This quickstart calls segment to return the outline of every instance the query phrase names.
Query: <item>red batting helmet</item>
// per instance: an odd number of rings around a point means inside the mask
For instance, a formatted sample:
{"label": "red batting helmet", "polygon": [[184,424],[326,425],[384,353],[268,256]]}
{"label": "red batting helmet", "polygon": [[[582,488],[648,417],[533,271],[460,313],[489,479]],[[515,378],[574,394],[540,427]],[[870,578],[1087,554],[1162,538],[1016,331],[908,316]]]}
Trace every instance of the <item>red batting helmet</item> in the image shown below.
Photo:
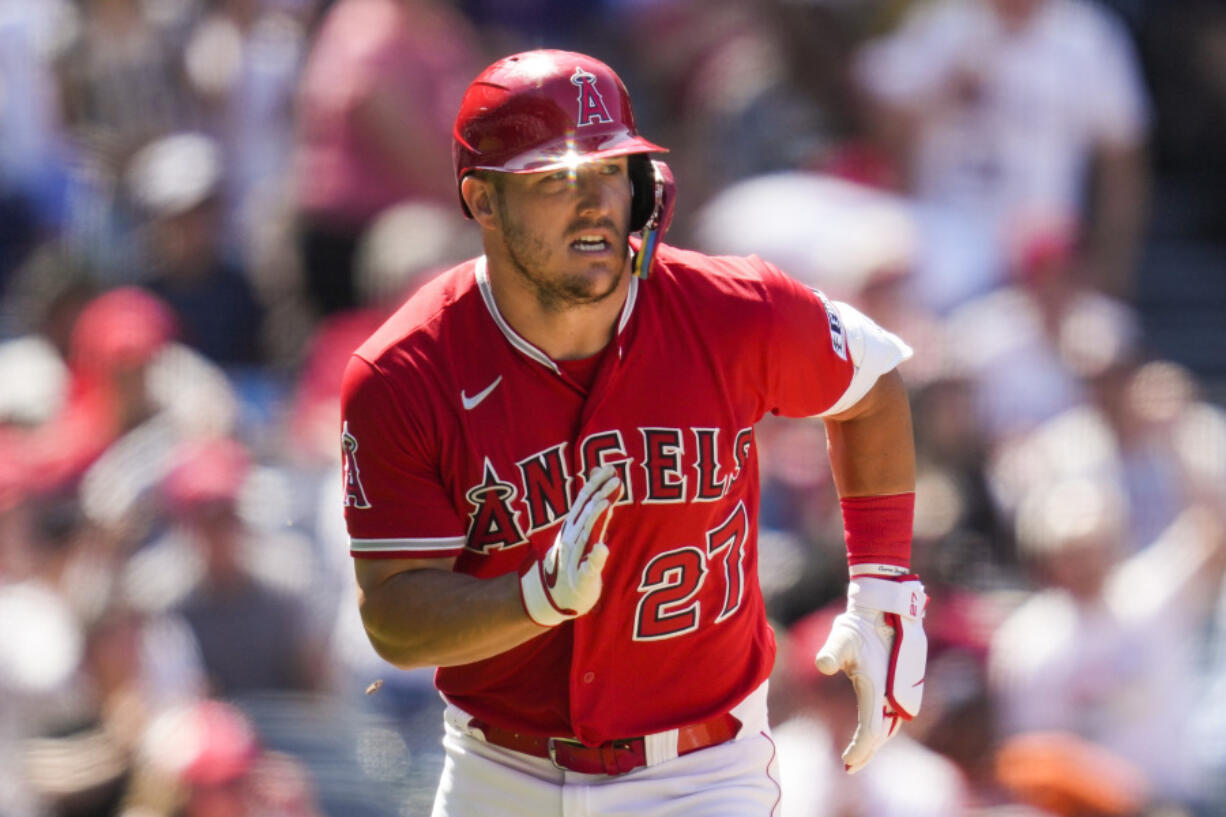
{"label": "red batting helmet", "polygon": [[[475,170],[527,173],[554,170],[573,164],[577,158],[592,159],[666,151],[638,135],[628,93],[618,76],[605,64],[584,54],[555,50],[536,50],[508,56],[492,64],[471,83],[463,96],[453,133],[453,154],[458,182]],[[467,216],[468,207],[460,200]]]}

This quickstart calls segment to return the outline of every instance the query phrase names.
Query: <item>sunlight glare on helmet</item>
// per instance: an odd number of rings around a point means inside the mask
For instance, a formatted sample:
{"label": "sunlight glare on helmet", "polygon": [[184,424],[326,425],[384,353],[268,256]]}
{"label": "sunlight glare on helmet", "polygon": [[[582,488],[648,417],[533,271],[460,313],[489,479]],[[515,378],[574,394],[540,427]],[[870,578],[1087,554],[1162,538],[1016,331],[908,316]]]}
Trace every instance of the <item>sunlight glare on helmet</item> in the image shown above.
{"label": "sunlight glare on helmet", "polygon": [[556,152],[550,152],[549,157],[548,170],[543,172],[566,170],[568,179],[573,185],[576,181],[579,169],[585,165],[594,161],[592,156],[579,150],[573,134],[568,134],[564,147],[560,147]]}
{"label": "sunlight glare on helmet", "polygon": [[587,157],[577,151],[573,134],[568,134],[565,151],[560,158],[563,167],[568,170],[568,179],[572,184],[575,182],[578,168],[587,161]]}
{"label": "sunlight glare on helmet", "polygon": [[586,162],[586,157],[576,152],[570,148],[562,157],[563,166],[568,170],[570,180],[574,181],[578,168]]}
{"label": "sunlight glare on helmet", "polygon": [[512,59],[514,70],[527,80],[534,81],[542,84],[557,73],[558,68],[554,58],[549,53],[532,52],[522,55],[518,55]]}

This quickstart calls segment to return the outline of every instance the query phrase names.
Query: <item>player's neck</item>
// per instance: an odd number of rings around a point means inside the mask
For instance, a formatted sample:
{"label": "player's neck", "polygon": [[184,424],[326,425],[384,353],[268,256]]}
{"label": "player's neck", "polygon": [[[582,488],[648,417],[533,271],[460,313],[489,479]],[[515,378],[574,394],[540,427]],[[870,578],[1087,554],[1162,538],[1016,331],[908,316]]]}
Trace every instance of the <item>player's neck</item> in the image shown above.
{"label": "player's neck", "polygon": [[519,335],[555,360],[570,360],[590,357],[603,349],[614,335],[629,288],[631,276],[627,268],[619,280],[616,289],[605,298],[591,304],[544,304],[536,291],[511,269],[487,256],[489,279],[495,301],[502,316]]}

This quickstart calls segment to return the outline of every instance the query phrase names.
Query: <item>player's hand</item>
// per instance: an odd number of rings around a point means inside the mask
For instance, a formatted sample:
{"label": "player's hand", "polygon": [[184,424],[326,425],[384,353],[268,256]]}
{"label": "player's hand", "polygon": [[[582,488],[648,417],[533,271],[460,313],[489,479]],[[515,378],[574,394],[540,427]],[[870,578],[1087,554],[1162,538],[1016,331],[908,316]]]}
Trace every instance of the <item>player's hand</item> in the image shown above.
{"label": "player's hand", "polygon": [[552,546],[540,560],[531,561],[522,569],[520,578],[521,592],[525,609],[534,622],[543,626],[552,627],[588,612],[599,599],[602,588],[601,573],[608,555],[608,547],[600,541],[588,546],[597,522],[603,519],[598,538],[602,538],[621,486],[614,467],[605,466],[593,471],[576,498]]}
{"label": "player's hand", "polygon": [[918,713],[922,698],[928,641],[921,625],[928,599],[917,577],[909,576],[899,580],[890,578],[856,577],[849,584],[847,610],[835,619],[830,635],[816,657],[817,668],[827,676],[841,670],[850,678],[857,698],[858,726],[842,757],[846,771],[855,773],[865,766],[879,748],[898,731],[901,721],[911,719]]}

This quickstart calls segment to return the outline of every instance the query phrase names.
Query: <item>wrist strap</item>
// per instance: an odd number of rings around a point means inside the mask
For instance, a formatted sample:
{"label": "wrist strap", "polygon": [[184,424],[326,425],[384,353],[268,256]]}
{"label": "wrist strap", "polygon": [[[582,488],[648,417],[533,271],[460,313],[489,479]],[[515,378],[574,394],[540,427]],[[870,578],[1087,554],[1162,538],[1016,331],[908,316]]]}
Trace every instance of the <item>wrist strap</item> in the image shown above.
{"label": "wrist strap", "polygon": [[923,618],[927,603],[927,596],[921,582],[912,575],[907,581],[897,581],[869,578],[854,579],[850,582],[848,595],[849,607],[858,607],[893,614],[912,619]]}
{"label": "wrist strap", "polygon": [[870,563],[852,564],[849,568],[849,576],[853,578],[869,576],[899,580],[910,574],[910,568],[892,564]]}
{"label": "wrist strap", "polygon": [[[843,518],[849,566],[872,565],[878,568],[890,565],[908,570],[910,565],[915,493],[909,492],[898,494],[841,498],[840,502]],[[876,573],[885,572],[877,568]]]}

